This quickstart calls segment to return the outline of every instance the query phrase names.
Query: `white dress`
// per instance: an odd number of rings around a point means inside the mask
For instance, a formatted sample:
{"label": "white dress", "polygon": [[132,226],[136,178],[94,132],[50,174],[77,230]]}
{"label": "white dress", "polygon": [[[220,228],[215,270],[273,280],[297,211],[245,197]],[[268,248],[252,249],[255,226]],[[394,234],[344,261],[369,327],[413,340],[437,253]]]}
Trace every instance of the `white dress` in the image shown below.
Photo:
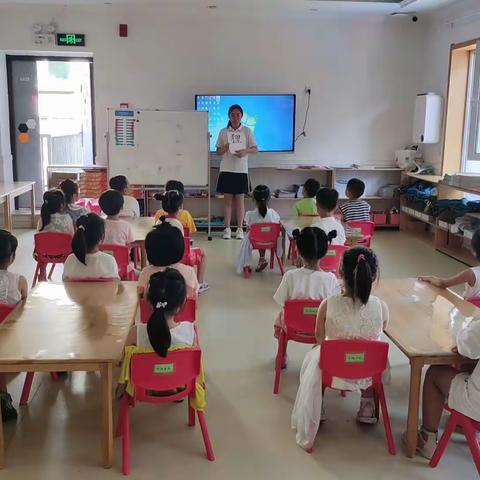
{"label": "white dress", "polygon": [[0,270],[0,304],[5,304],[12,305],[18,303],[21,299],[21,293],[18,286],[19,282],[19,275],[5,270]]}
{"label": "white dress", "polygon": [[[171,343],[170,348],[185,346],[191,346],[194,344],[195,336],[194,324],[190,322],[179,322],[175,327],[170,329],[171,339]],[[148,337],[147,324],[142,323],[136,326],[137,332],[137,347],[151,347],[151,345]]]}
{"label": "white dress", "polygon": [[[280,216],[276,211],[268,207],[265,217],[261,216],[258,210],[259,209],[246,212],[245,217],[245,222],[249,228],[252,224],[263,223],[280,223]],[[239,255],[237,260],[236,269],[237,273],[242,274],[244,267],[251,265],[252,249],[249,236],[249,232],[246,233],[241,243]],[[281,240],[279,236],[279,242],[277,248],[280,256],[281,254],[280,250],[281,248]]]}
{"label": "white dress", "polygon": [[471,269],[475,276],[476,281],[473,287],[467,284],[463,295],[465,299],[467,299],[475,297],[480,297],[480,266],[479,266],[471,268]]}
{"label": "white dress", "polygon": [[[382,303],[378,297],[370,296],[369,300],[366,305],[356,305],[351,298],[337,295],[328,298],[325,328],[326,339],[356,339],[379,340],[381,336],[385,319],[383,317]],[[300,374],[300,383],[291,418],[292,428],[296,430],[296,440],[298,445],[305,449],[309,449],[313,444],[319,427],[322,407],[322,382],[321,371],[319,367],[320,351],[320,346],[316,346],[305,355]],[[371,379],[362,379],[355,381],[334,378],[331,383],[334,388],[350,390],[359,390],[367,388],[371,385]]]}
{"label": "white dress", "polygon": [[317,227],[321,229],[327,234],[335,229],[338,235],[332,240],[331,245],[344,245],[346,242],[346,235],[345,230],[341,222],[334,217],[325,217],[317,219],[312,223],[312,227]]}
{"label": "white dress", "polygon": [[[480,363],[478,363],[471,374],[465,373],[459,373],[452,381],[449,392],[448,405],[459,412],[472,418],[477,421],[480,421]],[[459,354],[465,357],[475,360],[480,359],[480,320],[472,320],[469,325],[457,334],[456,342]]]}

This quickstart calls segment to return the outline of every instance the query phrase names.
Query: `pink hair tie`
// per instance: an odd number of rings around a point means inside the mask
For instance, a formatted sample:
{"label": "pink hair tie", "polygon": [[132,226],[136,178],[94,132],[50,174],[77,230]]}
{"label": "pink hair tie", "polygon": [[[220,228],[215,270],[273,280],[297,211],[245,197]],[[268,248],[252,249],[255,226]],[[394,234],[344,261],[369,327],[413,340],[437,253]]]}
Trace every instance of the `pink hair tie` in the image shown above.
{"label": "pink hair tie", "polygon": [[365,261],[365,257],[364,254],[360,254],[357,258],[357,263],[360,263],[360,261]]}

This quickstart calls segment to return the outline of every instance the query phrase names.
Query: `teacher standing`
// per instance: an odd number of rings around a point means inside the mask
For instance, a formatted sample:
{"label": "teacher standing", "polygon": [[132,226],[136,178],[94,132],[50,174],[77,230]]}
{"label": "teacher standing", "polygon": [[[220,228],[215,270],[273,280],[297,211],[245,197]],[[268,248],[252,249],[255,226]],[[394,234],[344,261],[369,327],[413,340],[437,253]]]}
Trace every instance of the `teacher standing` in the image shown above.
{"label": "teacher standing", "polygon": [[237,223],[236,239],[243,239],[244,197],[250,190],[250,185],[248,173],[248,155],[258,153],[258,148],[253,133],[248,127],[241,125],[243,110],[240,105],[231,105],[228,111],[229,121],[227,127],[220,131],[216,145],[216,153],[222,156],[220,167],[220,172],[217,185],[217,192],[224,194],[225,218],[225,227],[223,239],[231,239],[231,227],[232,205],[235,204]]}

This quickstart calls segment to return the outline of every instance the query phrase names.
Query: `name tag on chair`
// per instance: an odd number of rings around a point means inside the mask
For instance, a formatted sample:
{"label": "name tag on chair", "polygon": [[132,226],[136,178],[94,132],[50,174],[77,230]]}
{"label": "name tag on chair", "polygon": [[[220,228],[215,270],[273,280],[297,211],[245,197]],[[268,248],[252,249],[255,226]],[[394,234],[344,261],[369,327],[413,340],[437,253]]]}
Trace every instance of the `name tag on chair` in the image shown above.
{"label": "name tag on chair", "polygon": [[271,231],[271,227],[267,226],[263,226],[265,227],[261,227],[260,229],[262,233],[266,233]]}
{"label": "name tag on chair", "polygon": [[304,307],[303,310],[303,314],[306,315],[317,315],[318,311],[318,307]]}
{"label": "name tag on chair", "polygon": [[356,364],[365,362],[365,353],[346,353],[345,356],[345,363],[356,363]]}
{"label": "name tag on chair", "polygon": [[335,250],[327,250],[326,256],[337,256],[337,251]]}
{"label": "name tag on chair", "polygon": [[175,372],[175,364],[157,364],[155,365],[154,366],[154,373],[157,374],[161,375],[166,374],[170,374]]}

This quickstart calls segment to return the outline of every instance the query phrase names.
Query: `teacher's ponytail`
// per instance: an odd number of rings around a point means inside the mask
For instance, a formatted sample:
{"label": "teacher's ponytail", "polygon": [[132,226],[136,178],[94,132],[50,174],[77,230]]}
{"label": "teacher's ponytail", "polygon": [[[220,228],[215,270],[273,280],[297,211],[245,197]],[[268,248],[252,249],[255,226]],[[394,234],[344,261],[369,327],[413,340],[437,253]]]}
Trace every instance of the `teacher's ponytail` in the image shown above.
{"label": "teacher's ponytail", "polygon": [[[230,117],[230,115],[233,110],[237,110],[240,111],[240,112],[243,117],[243,110],[241,106],[237,104],[234,104],[229,107],[228,113],[228,117]],[[230,119],[229,120],[227,125],[227,129],[228,128],[232,126]]]}

